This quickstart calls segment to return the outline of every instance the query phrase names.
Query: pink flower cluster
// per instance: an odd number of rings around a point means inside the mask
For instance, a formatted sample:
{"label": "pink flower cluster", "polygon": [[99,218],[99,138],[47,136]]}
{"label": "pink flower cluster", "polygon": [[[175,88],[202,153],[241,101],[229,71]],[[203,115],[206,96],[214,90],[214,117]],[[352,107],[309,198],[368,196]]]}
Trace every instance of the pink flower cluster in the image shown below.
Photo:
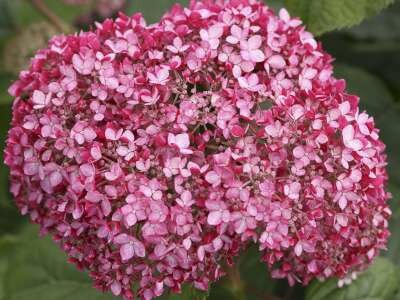
{"label": "pink flower cluster", "polygon": [[96,287],[127,299],[152,299],[168,291],[179,292],[183,283],[188,283],[203,291],[224,273],[222,264],[232,264],[234,257],[251,243],[257,243],[273,277],[306,284],[313,278],[344,277],[367,266],[385,245],[388,237],[389,195],[384,188],[387,181],[385,147],[380,140],[372,118],[358,108],[358,97],[345,93],[345,82],[332,77],[332,59],[303,27],[300,20],[291,18],[285,9],[276,14],[257,0],[193,1],[188,9],[176,5],[156,24],[147,26],[140,13],[130,17],[121,14],[115,21],[106,20],[93,31],[52,38],[47,49],[40,50],[33,59],[30,66],[9,89],[14,98],[13,119],[5,153],[5,161],[11,171],[11,190],[21,211],[41,226],[42,232],[51,234],[78,267],[89,271]]}

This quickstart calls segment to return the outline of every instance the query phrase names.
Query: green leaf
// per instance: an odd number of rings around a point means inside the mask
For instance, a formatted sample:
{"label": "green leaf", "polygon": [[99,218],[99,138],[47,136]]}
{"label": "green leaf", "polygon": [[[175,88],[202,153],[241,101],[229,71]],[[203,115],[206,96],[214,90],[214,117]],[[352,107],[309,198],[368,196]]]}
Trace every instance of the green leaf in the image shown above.
{"label": "green leaf", "polygon": [[[0,105],[5,103],[9,103],[12,101],[12,97],[8,94],[8,89],[12,82],[13,77],[10,74],[6,73],[0,73]],[[1,114],[4,115],[9,112],[8,111],[4,113]],[[7,115],[6,120],[9,120],[9,118]]]}
{"label": "green leaf", "polygon": [[209,297],[208,296],[207,300],[215,300],[228,299],[232,300],[237,299],[233,293],[225,286],[225,282],[229,280],[224,278],[211,285]]}
{"label": "green leaf", "polygon": [[284,1],[282,0],[266,0],[263,2],[265,2],[267,6],[271,8],[276,12],[280,11],[278,10],[284,7]]}
{"label": "green leaf", "polygon": [[2,68],[7,72],[17,75],[20,71],[28,69],[32,58],[39,49],[47,47],[49,40],[54,36],[61,33],[60,31],[47,22],[42,21],[33,23],[19,31],[18,35],[15,35],[7,40],[3,50],[3,64]]}
{"label": "green leaf", "polygon": [[2,236],[0,239],[0,300],[4,300],[5,293],[4,290],[4,283],[3,279],[5,276],[9,263],[8,256],[14,248],[17,242],[15,237],[13,236],[8,235],[6,236]]}
{"label": "green leaf", "polygon": [[395,1],[393,5],[388,9],[384,11],[376,16],[368,19],[358,26],[352,28],[347,31],[348,34],[357,39],[368,40],[389,41],[393,42],[394,39],[400,40],[400,1]]}
{"label": "green leaf", "polygon": [[164,295],[158,298],[158,299],[163,300],[206,300],[208,296],[208,293],[204,292],[201,291],[189,285],[184,285],[180,294],[176,294],[172,293]]}
{"label": "green leaf", "polygon": [[392,95],[383,82],[377,77],[362,69],[350,65],[340,64],[335,64],[334,69],[336,77],[346,79],[347,89],[350,93],[354,93],[360,97],[360,104],[361,108],[366,110],[375,117],[379,119],[386,114],[387,110],[394,105],[394,100]]}
{"label": "green leaf", "polygon": [[267,266],[264,262],[261,261],[261,256],[257,246],[253,245],[240,255],[238,266],[240,273],[240,277],[243,282],[246,292],[248,296],[247,299],[253,299],[257,297],[257,295],[269,295],[274,294],[278,287],[279,281],[271,279]]}
{"label": "green leaf", "polygon": [[[44,2],[49,9],[56,15],[66,23],[70,24],[74,21],[76,17],[90,10],[90,0],[87,5],[69,5],[63,2],[65,1],[44,0]],[[32,23],[45,20],[42,14],[30,3],[32,1],[20,0],[12,0],[16,2],[18,9],[18,13],[16,17],[16,22],[22,27],[28,26]]]}
{"label": "green leaf", "polygon": [[[9,192],[8,180],[8,176],[9,172],[7,167],[3,163],[3,150],[5,145],[5,141],[11,117],[11,104],[0,104],[0,110],[2,113],[2,118],[0,118],[0,236],[3,234],[8,234],[17,231],[21,224],[25,223],[25,218],[21,217],[19,213],[12,200],[11,195]],[[3,86],[0,74],[0,88],[3,88]],[[8,86],[8,79],[6,84]]]}
{"label": "green leaf", "polygon": [[[244,300],[249,299],[253,296],[249,293],[247,293],[245,283],[239,270],[240,264],[236,263],[233,267],[226,267],[226,275],[216,282],[212,284],[209,295],[208,300],[218,300],[222,299],[239,300]],[[256,272],[255,270],[252,271]]]}
{"label": "green leaf", "polygon": [[[128,14],[132,14],[136,12],[142,12],[146,20],[150,24],[159,21],[163,14],[173,6],[176,2],[180,4],[187,7],[190,1],[188,0],[164,0],[155,2],[144,0],[128,0],[129,5],[126,11]],[[284,6],[284,0],[265,0],[265,2],[268,6],[277,11]]]}
{"label": "green leaf", "polygon": [[343,0],[285,0],[285,4],[292,15],[300,17],[304,22],[309,30],[317,35],[334,30],[355,25],[361,22],[362,20],[375,14],[393,2],[395,0],[359,0],[355,1]]}
{"label": "green leaf", "polygon": [[129,5],[127,9],[127,14],[132,14],[136,12],[140,12],[143,13],[147,23],[151,24],[159,21],[162,15],[168,10],[176,3],[178,3],[184,6],[188,6],[189,0],[167,0],[159,1],[137,0],[129,0]]}
{"label": "green leaf", "polygon": [[318,282],[314,282],[307,288],[305,300],[392,300],[398,288],[399,277],[398,274],[398,269],[389,261],[383,258],[377,258],[374,264],[349,285],[342,288],[337,288],[337,279],[332,279],[322,283]]}
{"label": "green leaf", "polygon": [[14,1],[0,1],[0,37],[7,35],[14,29],[15,25],[16,6]]}
{"label": "green leaf", "polygon": [[[388,39],[382,40],[372,39],[359,39],[354,35],[347,31],[345,32],[325,34],[321,39],[325,49],[340,63],[347,63],[365,69],[374,74],[384,81],[387,86],[393,94],[397,102],[400,102],[400,78],[399,74],[400,64],[400,56],[398,55],[400,50],[400,39]],[[370,34],[376,36],[381,35],[378,28],[370,28]],[[395,28],[389,29],[399,33],[400,31]]]}
{"label": "green leaf", "polygon": [[[146,20],[150,24],[159,21],[163,14],[171,8],[175,3],[179,3],[183,6],[187,7],[190,1],[188,0],[165,0],[159,1],[135,0],[128,0],[129,4],[127,10],[126,9],[127,14],[132,14],[136,12],[142,12]],[[265,2],[268,6],[277,11],[284,6],[284,0],[265,0]]]}
{"label": "green leaf", "polygon": [[300,286],[294,287],[289,287],[287,280],[279,280],[271,278],[267,265],[261,259],[261,254],[257,246],[253,244],[247,249],[241,253],[235,265],[230,269],[226,269],[227,275],[212,286],[208,300],[218,300],[222,299],[239,300],[270,299],[291,299],[302,300],[304,292]]}
{"label": "green leaf", "polygon": [[390,185],[389,189],[393,196],[393,198],[390,203],[392,208],[392,216],[389,223],[390,227],[391,236],[389,240],[388,251],[383,254],[394,263],[400,266],[400,186]]}
{"label": "green leaf", "polygon": [[93,288],[90,280],[87,274],[79,271],[71,264],[67,263],[67,257],[48,237],[40,239],[37,236],[37,231],[33,225],[30,225],[22,234],[18,236],[18,243],[13,251],[7,257],[8,263],[3,280],[5,299],[10,300],[68,300],[72,299],[77,300],[116,300],[117,298],[109,294],[104,294]]}

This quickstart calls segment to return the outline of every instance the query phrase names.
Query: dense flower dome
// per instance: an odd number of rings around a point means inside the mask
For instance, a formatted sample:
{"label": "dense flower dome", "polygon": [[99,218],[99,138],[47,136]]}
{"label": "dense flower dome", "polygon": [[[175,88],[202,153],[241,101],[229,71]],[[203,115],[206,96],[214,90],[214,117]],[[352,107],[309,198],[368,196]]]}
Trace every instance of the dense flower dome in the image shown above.
{"label": "dense flower dome", "polygon": [[291,18],[284,8],[277,15],[261,2],[253,0],[192,1],[188,9],[175,5],[157,24],[147,25],[139,13],[130,17],[121,14],[115,21],[107,20],[90,32],[54,37],[47,48],[37,52],[29,67],[9,89],[14,98],[12,123],[5,153],[5,161],[11,171],[11,189],[19,209],[41,227],[42,233],[49,233],[78,268],[88,270],[97,288],[128,299],[151,299],[169,291],[178,292],[186,282],[203,291],[224,274],[224,266],[233,264],[236,256],[255,242],[274,278],[287,278],[290,284],[298,283],[306,284],[316,277],[321,280],[331,277],[346,278],[368,266],[387,242],[389,217],[385,147],[380,140],[372,117],[358,108],[358,97],[345,93],[345,82],[332,77],[332,59],[303,27],[300,20]]}

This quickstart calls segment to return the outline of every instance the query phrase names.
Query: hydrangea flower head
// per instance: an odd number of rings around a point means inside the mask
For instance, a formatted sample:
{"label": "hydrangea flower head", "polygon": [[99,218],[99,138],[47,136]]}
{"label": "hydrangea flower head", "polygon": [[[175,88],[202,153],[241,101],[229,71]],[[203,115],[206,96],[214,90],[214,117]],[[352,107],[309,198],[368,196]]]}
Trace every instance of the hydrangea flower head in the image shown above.
{"label": "hydrangea flower head", "polygon": [[389,219],[385,147],[380,140],[372,118],[358,108],[359,98],[345,92],[345,82],[332,76],[332,59],[296,19],[283,10],[277,14],[257,0],[191,1],[189,9],[176,5],[156,24],[147,25],[139,13],[129,17],[122,14],[115,20],[106,20],[90,32],[54,37],[47,48],[37,52],[29,67],[9,89],[14,98],[13,119],[5,152],[5,162],[10,167],[11,189],[19,209],[41,227],[42,233],[49,233],[79,268],[88,270],[97,288],[128,299],[152,299],[168,291],[178,292],[186,282],[203,291],[224,274],[223,265],[230,264],[250,243],[256,243],[273,278],[287,278],[290,284],[297,282],[307,284],[314,278],[323,279],[334,276],[344,278],[365,268],[386,245]]}

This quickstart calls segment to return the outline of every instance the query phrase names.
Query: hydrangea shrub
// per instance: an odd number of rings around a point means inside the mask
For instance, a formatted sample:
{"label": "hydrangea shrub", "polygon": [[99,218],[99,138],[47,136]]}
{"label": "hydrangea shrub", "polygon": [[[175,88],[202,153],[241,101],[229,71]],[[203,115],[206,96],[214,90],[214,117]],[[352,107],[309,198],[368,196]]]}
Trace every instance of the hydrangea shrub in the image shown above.
{"label": "hydrangea shrub", "polygon": [[262,258],[274,278],[287,278],[290,284],[307,284],[313,279],[340,278],[344,282],[368,266],[387,242],[389,216],[385,147],[372,117],[358,108],[359,97],[345,93],[345,81],[332,77],[332,58],[304,27],[299,19],[293,18],[283,8],[277,15],[261,2],[254,0],[191,1],[189,9],[176,5],[155,24],[147,25],[139,13],[129,17],[121,13],[116,20],[106,20],[91,31],[51,39],[47,48],[37,52],[29,67],[9,89],[14,98],[13,119],[5,152],[5,162],[10,167],[11,191],[21,212],[40,225],[42,234],[49,233],[79,269],[88,270],[96,288],[129,299],[152,299],[168,291],[179,292],[186,282],[203,291],[224,274],[224,267],[234,264],[235,257],[251,243],[256,243],[262,253]]}

